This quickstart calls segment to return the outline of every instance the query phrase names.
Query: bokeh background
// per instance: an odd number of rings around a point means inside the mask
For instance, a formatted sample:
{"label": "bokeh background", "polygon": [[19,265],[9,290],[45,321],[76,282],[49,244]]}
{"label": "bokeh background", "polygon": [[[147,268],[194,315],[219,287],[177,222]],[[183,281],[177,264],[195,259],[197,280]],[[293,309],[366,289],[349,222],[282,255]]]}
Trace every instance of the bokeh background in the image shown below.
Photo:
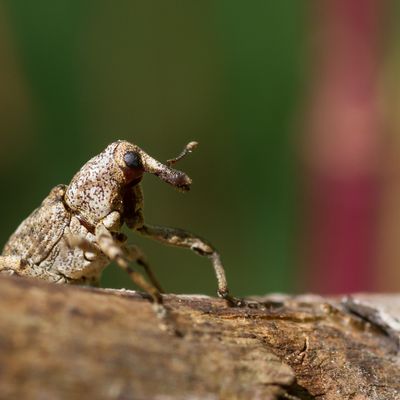
{"label": "bokeh background", "polygon": [[[265,293],[269,291],[335,293],[369,290],[384,291],[400,290],[400,107],[399,2],[386,0],[340,0],[226,1],[80,1],[70,0],[30,2],[19,0],[0,1],[0,243],[4,243],[17,226],[41,201],[55,184],[68,182],[81,165],[111,142],[122,138],[136,143],[160,161],[176,156],[186,142],[197,139],[200,148],[178,166],[193,178],[192,192],[183,195],[151,175],[144,179],[146,222],[187,228],[210,240],[221,251],[232,291],[239,295]],[[130,239],[141,246],[168,292],[214,293],[216,285],[210,262],[184,250],[169,248],[130,234]],[[124,273],[112,265],[104,274],[103,287],[133,287]]]}

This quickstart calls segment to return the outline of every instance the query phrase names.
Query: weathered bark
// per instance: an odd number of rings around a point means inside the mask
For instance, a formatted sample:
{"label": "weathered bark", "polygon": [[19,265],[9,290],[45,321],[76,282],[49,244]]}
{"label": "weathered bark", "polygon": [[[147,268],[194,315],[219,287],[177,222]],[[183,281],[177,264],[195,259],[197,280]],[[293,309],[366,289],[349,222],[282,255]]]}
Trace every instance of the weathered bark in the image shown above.
{"label": "weathered bark", "polygon": [[149,301],[136,292],[92,289],[57,285],[19,278],[2,277],[0,281],[0,398],[41,399],[208,399],[400,399],[400,358],[399,354],[400,322],[400,296],[355,296],[344,301],[308,296],[297,297],[273,296],[257,299],[265,304],[265,308],[228,308],[224,301],[203,296],[165,296],[165,303],[170,312],[170,320],[180,335],[161,329],[163,324],[156,316]]}

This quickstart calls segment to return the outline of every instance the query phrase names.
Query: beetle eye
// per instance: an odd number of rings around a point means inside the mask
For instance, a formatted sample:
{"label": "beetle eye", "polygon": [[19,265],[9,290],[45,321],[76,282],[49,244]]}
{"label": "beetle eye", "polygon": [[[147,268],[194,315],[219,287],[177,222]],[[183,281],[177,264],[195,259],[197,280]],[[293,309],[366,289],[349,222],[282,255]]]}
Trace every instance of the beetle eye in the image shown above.
{"label": "beetle eye", "polygon": [[132,169],[137,169],[142,168],[142,164],[141,159],[138,153],[131,151],[125,152],[124,159],[126,166]]}

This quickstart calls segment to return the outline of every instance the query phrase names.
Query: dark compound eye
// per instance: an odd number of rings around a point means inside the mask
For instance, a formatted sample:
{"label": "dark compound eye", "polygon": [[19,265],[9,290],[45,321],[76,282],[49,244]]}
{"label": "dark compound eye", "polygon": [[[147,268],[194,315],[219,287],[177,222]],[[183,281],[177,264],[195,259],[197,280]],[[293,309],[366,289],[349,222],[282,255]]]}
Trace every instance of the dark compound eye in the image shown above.
{"label": "dark compound eye", "polygon": [[134,169],[138,169],[142,167],[142,164],[141,159],[138,153],[131,151],[127,151],[124,156],[124,160],[127,166],[128,167]]}

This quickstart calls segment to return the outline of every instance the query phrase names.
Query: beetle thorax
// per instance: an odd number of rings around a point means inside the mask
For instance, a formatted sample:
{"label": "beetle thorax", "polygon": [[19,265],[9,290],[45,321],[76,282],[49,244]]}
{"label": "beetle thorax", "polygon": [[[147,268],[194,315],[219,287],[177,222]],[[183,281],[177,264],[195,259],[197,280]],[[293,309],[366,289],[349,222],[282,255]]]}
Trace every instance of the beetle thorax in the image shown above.
{"label": "beetle thorax", "polygon": [[113,211],[118,211],[122,213],[123,209],[122,189],[124,185],[124,177],[122,172],[115,161],[113,155],[116,143],[114,143],[106,148],[102,153],[88,161],[73,178],[67,189],[65,197],[66,204],[71,210],[88,223],[95,226],[104,218]]}

